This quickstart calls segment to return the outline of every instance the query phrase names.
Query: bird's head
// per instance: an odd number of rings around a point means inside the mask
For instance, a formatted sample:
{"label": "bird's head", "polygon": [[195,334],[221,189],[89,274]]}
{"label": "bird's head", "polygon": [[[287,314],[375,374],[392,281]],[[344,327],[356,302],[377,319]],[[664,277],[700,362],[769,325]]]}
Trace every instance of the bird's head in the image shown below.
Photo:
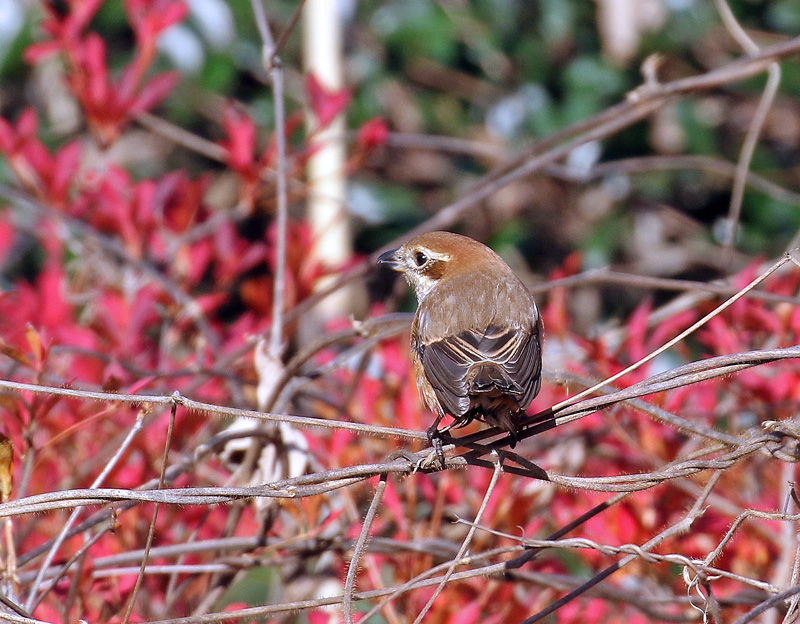
{"label": "bird's head", "polygon": [[378,262],[402,273],[414,291],[420,302],[441,282],[466,272],[477,271],[511,271],[496,253],[486,246],[465,236],[447,232],[431,232],[414,238],[399,248],[385,252],[378,258]]}

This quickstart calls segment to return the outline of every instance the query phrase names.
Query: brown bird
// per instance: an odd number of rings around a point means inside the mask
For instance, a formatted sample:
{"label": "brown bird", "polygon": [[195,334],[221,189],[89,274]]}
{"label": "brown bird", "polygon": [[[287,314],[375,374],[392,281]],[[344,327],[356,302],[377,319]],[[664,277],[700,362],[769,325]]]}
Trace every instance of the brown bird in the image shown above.
{"label": "brown bird", "polygon": [[[475,419],[500,428],[511,435],[511,446],[515,446],[519,420],[540,389],[542,321],[532,295],[506,263],[490,248],[468,237],[446,232],[433,232],[416,237],[398,249],[384,252],[377,261],[403,273],[416,294],[419,304],[411,329],[411,351],[418,389],[425,404],[438,415],[427,434],[444,468],[441,433],[454,426],[463,426]],[[437,426],[446,413],[455,419],[451,425],[440,431]]]}

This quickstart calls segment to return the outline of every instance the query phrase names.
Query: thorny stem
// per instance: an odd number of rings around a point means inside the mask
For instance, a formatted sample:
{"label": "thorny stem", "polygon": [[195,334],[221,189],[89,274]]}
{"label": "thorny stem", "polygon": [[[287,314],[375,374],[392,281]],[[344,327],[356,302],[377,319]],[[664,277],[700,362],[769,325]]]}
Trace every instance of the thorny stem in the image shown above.
{"label": "thorny stem", "polygon": [[366,545],[369,533],[371,527],[382,499],[387,483],[387,475],[381,475],[378,485],[367,513],[360,533],[357,541],[353,549],[353,553],[347,573],[344,588],[344,602],[343,607],[345,624],[352,624],[352,603],[356,577],[362,552]]}

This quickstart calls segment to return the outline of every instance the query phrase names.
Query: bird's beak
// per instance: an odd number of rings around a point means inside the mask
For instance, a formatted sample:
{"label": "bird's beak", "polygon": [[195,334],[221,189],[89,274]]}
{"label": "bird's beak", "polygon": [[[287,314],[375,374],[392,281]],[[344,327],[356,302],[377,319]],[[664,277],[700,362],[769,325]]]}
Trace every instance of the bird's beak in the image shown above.
{"label": "bird's beak", "polygon": [[397,250],[393,249],[385,252],[379,256],[378,261],[377,259],[378,264],[383,264],[388,265],[388,267],[394,270],[400,270],[400,265],[399,260],[396,254]]}

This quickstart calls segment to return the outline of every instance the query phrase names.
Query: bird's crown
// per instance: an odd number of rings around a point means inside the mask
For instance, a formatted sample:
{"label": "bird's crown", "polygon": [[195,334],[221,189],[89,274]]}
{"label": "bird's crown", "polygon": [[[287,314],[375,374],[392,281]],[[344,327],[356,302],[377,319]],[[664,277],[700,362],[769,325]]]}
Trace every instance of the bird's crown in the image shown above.
{"label": "bird's crown", "polygon": [[432,232],[415,237],[398,249],[389,251],[381,255],[378,261],[389,266],[393,269],[402,272],[421,301],[441,279],[465,272],[479,270],[495,264],[505,269],[506,266],[495,252],[483,244],[464,236],[447,232]]}

